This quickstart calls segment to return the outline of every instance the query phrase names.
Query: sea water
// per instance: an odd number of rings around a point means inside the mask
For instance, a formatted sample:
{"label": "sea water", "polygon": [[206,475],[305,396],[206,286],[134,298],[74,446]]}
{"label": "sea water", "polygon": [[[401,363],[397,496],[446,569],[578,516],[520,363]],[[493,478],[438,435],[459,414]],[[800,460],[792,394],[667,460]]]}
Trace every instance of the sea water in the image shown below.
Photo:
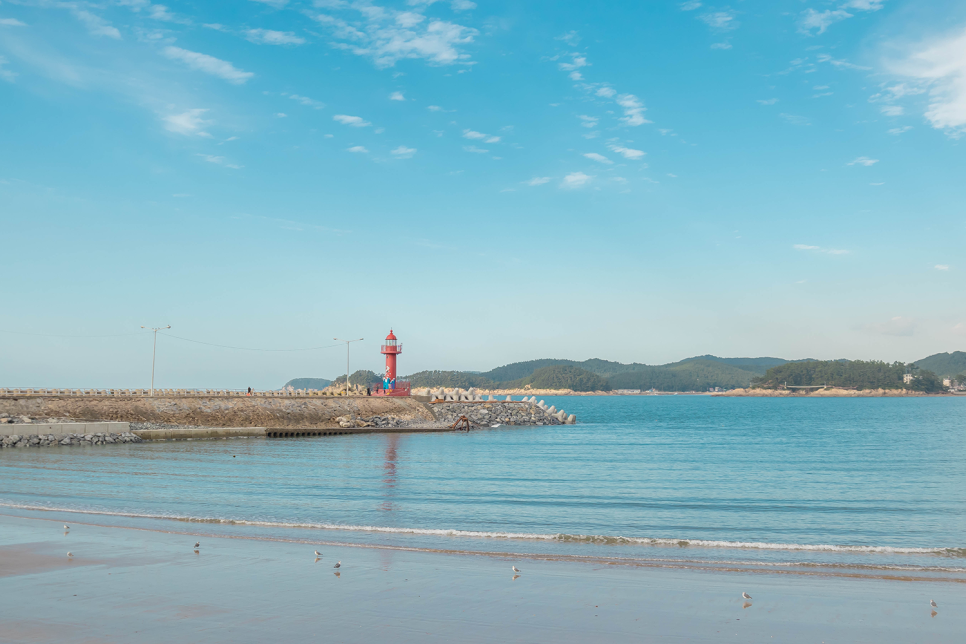
{"label": "sea water", "polygon": [[0,512],[70,521],[249,538],[486,553],[516,553],[549,558],[584,558],[636,565],[844,570],[866,574],[966,577],[966,398],[737,398],[677,395],[546,398],[547,402],[578,416],[574,426],[480,428],[466,433],[373,434],[279,439],[244,439],[0,450]]}

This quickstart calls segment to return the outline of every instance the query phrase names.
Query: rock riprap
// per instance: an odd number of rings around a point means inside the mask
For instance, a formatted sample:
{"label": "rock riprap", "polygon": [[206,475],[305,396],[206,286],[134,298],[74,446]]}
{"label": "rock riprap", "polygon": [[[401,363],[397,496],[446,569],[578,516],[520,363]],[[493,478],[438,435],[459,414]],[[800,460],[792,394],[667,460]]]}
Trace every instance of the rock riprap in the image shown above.
{"label": "rock riprap", "polygon": [[0,447],[5,448],[51,447],[56,446],[98,445],[142,442],[141,438],[130,432],[120,433],[72,434],[64,436],[56,436],[52,434],[18,435],[5,436],[0,443]]}

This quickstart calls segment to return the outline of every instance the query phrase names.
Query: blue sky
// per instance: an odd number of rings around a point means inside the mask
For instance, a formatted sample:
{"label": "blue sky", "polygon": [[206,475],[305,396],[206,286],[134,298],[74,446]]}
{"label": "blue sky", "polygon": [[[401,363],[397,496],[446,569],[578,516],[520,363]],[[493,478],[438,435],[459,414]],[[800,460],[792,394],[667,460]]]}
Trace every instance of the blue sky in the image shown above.
{"label": "blue sky", "polygon": [[[393,325],[404,344],[401,373],[430,368],[484,370],[512,361],[548,357],[665,363],[698,354],[903,360],[966,348],[964,149],[966,126],[966,4],[885,0],[714,2],[290,1],[237,0],[230,3],[1,1],[0,6],[0,270],[0,385],[141,386],[149,375],[151,340],[138,327],[169,324],[179,338],[246,348],[292,349],[328,346],[333,337],[366,337],[354,349],[353,367],[380,369],[379,342]],[[332,377],[344,371],[345,350],[242,351],[159,338],[158,386],[275,387],[296,376]]]}

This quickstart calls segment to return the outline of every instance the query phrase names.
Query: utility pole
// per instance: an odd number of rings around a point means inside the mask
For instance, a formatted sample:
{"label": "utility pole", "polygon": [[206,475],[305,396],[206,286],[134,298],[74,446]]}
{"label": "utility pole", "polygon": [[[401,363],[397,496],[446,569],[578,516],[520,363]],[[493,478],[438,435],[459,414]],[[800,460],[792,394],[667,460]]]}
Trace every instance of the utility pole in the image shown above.
{"label": "utility pole", "polygon": [[[155,369],[156,349],[156,345],[157,331],[165,329],[170,329],[172,325],[168,325],[164,327],[150,328],[154,333],[154,338],[152,358],[151,384],[150,393],[153,398],[154,380]],[[142,325],[141,328],[143,329],[148,328]]]}
{"label": "utility pole", "polygon": [[361,341],[364,339],[362,338],[351,340],[343,340],[338,338],[334,338],[334,341],[345,342],[347,346],[347,363],[346,386],[346,395],[348,398],[349,392],[349,377],[350,373],[349,368],[349,346],[351,342]]}

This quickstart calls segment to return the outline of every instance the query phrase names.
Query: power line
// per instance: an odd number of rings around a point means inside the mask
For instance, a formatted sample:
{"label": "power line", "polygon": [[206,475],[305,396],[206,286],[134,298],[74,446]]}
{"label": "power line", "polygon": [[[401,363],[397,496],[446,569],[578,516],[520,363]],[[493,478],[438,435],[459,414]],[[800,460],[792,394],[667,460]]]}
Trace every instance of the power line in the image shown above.
{"label": "power line", "polygon": [[269,352],[292,352],[318,350],[341,346],[341,344],[328,345],[316,347],[289,349],[274,349],[252,348],[231,346],[199,341],[181,337],[166,333],[159,333],[162,335],[188,342],[210,346],[239,350]]}

